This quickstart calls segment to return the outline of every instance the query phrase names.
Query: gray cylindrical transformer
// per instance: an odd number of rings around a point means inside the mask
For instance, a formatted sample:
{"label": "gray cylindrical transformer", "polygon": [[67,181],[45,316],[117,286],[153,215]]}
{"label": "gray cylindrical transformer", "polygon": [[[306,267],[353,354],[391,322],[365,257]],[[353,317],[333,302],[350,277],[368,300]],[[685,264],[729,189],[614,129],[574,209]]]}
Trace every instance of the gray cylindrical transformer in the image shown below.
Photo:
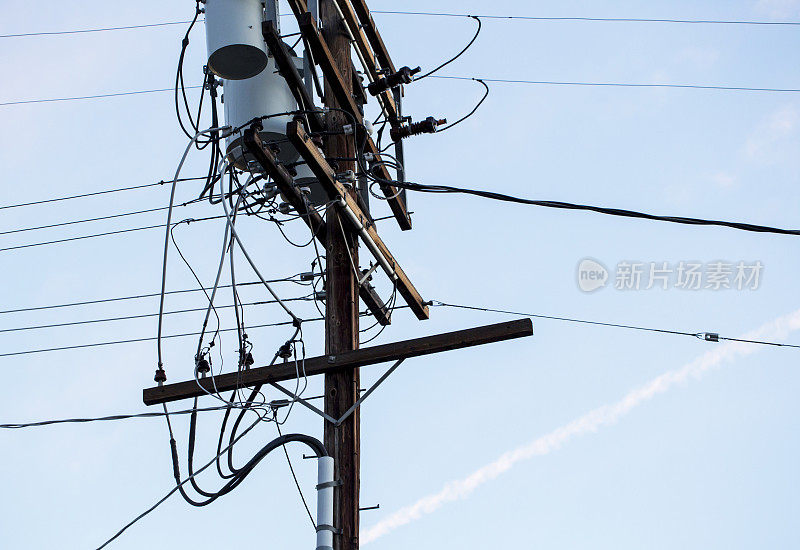
{"label": "gray cylindrical transformer", "polygon": [[[278,160],[284,164],[292,163],[299,158],[299,154],[288,142],[286,136],[286,127],[292,116],[279,114],[297,110],[297,104],[285,80],[277,71],[274,58],[270,57],[266,67],[260,74],[245,80],[224,80],[224,114],[226,124],[236,128],[246,125],[254,119],[264,116],[275,115],[260,121],[264,129],[259,133],[263,142],[270,145]],[[243,152],[241,132],[226,138],[226,152],[238,168],[250,171],[250,157]]]}
{"label": "gray cylindrical transformer", "polygon": [[262,72],[267,65],[267,52],[262,33],[262,22],[264,18],[264,0],[205,0],[205,20],[208,57],[208,67],[215,74],[221,78],[229,80],[238,80],[250,78]]}

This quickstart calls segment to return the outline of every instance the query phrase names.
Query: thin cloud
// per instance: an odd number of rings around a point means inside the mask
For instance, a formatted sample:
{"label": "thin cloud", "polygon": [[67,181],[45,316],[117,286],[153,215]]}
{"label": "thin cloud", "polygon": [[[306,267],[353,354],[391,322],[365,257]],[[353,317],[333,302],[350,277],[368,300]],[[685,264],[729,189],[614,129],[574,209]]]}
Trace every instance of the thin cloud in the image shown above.
{"label": "thin cloud", "polygon": [[785,155],[795,156],[793,144],[800,124],[800,112],[795,105],[789,104],[779,108],[764,119],[746,141],[744,149],[745,155],[749,160],[771,164],[779,160]]}
{"label": "thin cloud", "polygon": [[[361,542],[366,544],[439,509],[447,503],[466,498],[479,487],[506,472],[519,462],[554,452],[576,437],[595,432],[601,428],[613,424],[640,405],[678,385],[700,376],[727,361],[756,352],[761,346],[730,342],[722,345],[677,369],[666,372],[630,392],[617,402],[597,408],[565,425],[529,443],[504,454],[494,461],[480,468],[465,478],[450,482],[441,491],[424,497],[413,504],[399,510],[361,533]],[[775,320],[746,335],[746,339],[773,338],[785,338],[790,332],[800,329],[800,310]]]}

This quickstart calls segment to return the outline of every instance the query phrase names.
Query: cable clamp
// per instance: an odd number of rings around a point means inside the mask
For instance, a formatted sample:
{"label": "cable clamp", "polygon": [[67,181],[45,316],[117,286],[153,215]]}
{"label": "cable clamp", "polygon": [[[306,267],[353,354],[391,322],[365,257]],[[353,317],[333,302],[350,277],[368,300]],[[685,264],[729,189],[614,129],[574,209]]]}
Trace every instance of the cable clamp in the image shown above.
{"label": "cable clamp", "polygon": [[326,482],[316,485],[316,490],[320,490],[322,489],[334,487],[338,487],[343,485],[343,482],[340,480],[333,480],[335,481]]}
{"label": "cable clamp", "polygon": [[344,532],[343,531],[334,527],[331,525],[323,524],[319,524],[316,528],[316,532],[319,532],[325,530],[330,531],[335,534],[340,535]]}

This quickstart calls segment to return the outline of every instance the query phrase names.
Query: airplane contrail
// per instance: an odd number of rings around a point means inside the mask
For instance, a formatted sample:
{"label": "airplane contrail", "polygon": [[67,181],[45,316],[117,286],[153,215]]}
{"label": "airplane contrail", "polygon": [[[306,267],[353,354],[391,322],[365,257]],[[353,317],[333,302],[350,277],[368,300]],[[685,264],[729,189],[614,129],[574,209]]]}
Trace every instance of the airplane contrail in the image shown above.
{"label": "airplane contrail", "polygon": [[[735,342],[727,342],[679,368],[667,372],[631,391],[619,401],[597,408],[578,418],[527,444],[505,453],[494,461],[476,470],[465,478],[448,483],[437,493],[428,495],[390,515],[376,524],[361,532],[360,541],[365,544],[373,541],[438,509],[447,503],[466,498],[480,486],[496,478],[519,462],[556,451],[573,438],[596,431],[600,428],[614,423],[638,406],[677,385],[699,376],[724,362],[740,356],[750,355],[759,349],[758,345]],[[784,338],[791,332],[800,329],[800,309],[766,324],[743,337],[747,339]]]}

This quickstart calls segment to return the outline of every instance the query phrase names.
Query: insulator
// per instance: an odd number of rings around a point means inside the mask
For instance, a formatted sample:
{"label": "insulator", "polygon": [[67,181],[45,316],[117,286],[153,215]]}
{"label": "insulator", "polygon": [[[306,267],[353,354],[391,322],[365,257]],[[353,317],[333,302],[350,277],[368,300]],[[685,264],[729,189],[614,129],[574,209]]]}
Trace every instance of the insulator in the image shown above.
{"label": "insulator", "polygon": [[447,123],[446,119],[442,119],[438,120],[431,116],[422,121],[392,128],[390,131],[390,135],[393,141],[398,141],[408,137],[425,133],[435,133],[438,126]]}
{"label": "insulator", "polygon": [[376,96],[385,91],[401,85],[411,83],[414,75],[421,71],[420,67],[412,69],[406,66],[401,68],[396,72],[385,77],[381,77],[374,82],[368,85],[367,89],[371,95]]}

